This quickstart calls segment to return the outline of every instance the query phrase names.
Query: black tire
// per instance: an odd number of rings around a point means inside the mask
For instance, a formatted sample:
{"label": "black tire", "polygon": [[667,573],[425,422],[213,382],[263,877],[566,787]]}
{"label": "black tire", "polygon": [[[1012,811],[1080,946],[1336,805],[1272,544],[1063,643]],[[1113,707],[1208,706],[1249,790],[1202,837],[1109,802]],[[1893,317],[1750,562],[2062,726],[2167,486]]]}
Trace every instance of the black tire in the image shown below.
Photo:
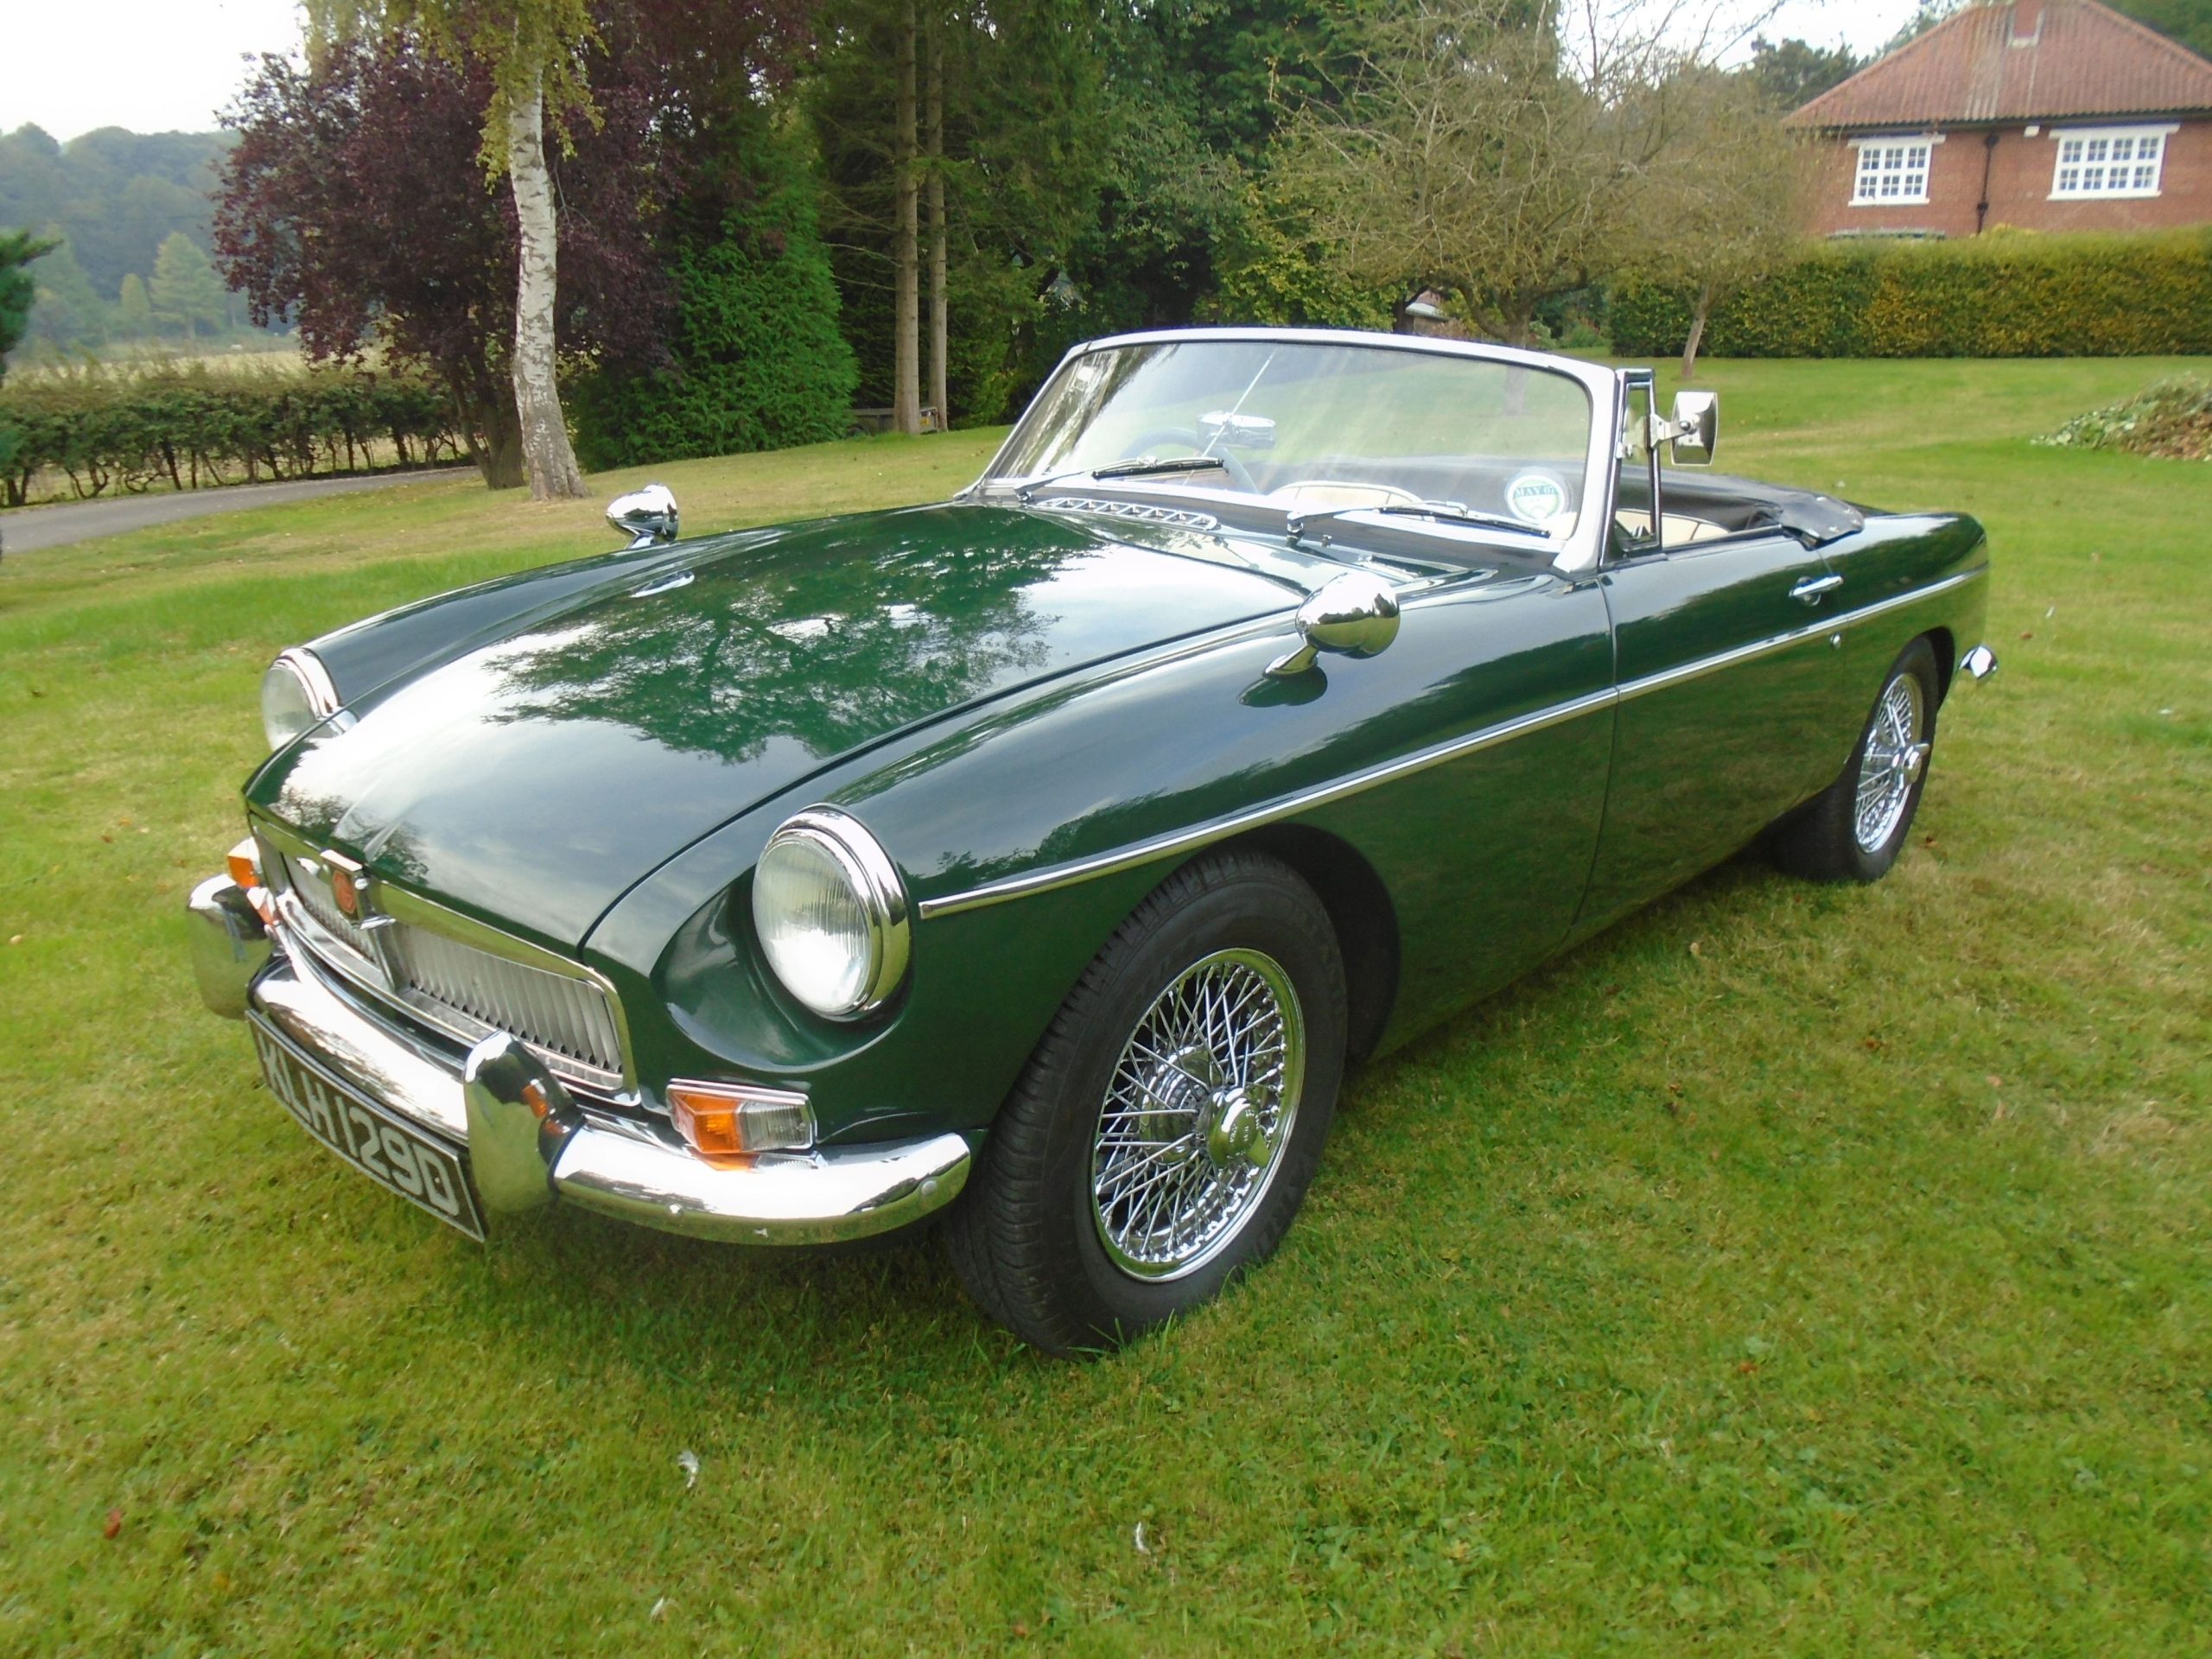
{"label": "black tire", "polygon": [[[1038,1348],[1058,1354],[1109,1348],[1208,1300],[1276,1247],[1299,1206],[1320,1158],[1342,1079],[1347,1020],[1345,981],[1338,945],[1325,911],[1307,883],[1280,861],[1248,852],[1221,852],[1203,858],[1170,877],[1140,906],[1095,957],[1052,1021],[995,1121],[946,1231],[951,1259],[968,1292],[990,1317]],[[1303,1084],[1284,1091],[1273,1108],[1280,1139],[1224,1231],[1185,1268],[1149,1263],[1147,1270],[1176,1276],[1143,1278],[1116,1258],[1105,1236],[1125,1212],[1095,1195],[1096,1159],[1174,1156],[1195,1184],[1245,1179],[1243,1166],[1209,1151],[1205,1125],[1229,1123],[1228,1084],[1182,1095],[1195,1109],[1183,1116],[1152,1109],[1169,1103],[1150,1091],[1128,1092],[1140,1060],[1130,1043],[1179,986],[1211,963],[1210,972],[1248,972],[1262,988],[1260,1019],[1279,1012],[1283,1030],[1303,1021]],[[1109,1089],[1123,1102],[1144,1101],[1146,1121],[1189,1125],[1190,1148],[1178,1154],[1117,1153],[1107,1123]],[[1180,1090],[1181,1068],[1164,1077],[1164,1090]],[[1249,1136],[1237,1153],[1255,1158]]]}
{"label": "black tire", "polygon": [[[1790,874],[1816,880],[1872,882],[1888,874],[1906,845],[1928,775],[1936,728],[1940,683],[1936,653],[1924,637],[1909,644],[1885,677],[1853,751],[1840,775],[1827,789],[1775,828],[1770,845],[1777,865]],[[1862,783],[1871,786],[1891,748],[1884,743],[1896,730],[1885,723],[1894,696],[1915,702],[1919,758],[1902,796],[1879,813],[1869,830],[1882,830],[1871,844],[1861,837],[1858,807]]]}

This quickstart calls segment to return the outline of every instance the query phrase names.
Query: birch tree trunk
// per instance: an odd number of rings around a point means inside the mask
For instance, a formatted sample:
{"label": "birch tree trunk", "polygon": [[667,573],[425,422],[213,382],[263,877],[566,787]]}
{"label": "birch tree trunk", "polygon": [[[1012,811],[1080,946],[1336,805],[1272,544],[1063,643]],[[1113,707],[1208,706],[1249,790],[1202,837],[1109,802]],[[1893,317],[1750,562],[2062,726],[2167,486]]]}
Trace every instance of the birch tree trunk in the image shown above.
{"label": "birch tree trunk", "polygon": [[1702,285],[1695,305],[1681,363],[1681,379],[1687,383],[1692,378],[1711,309],[1715,298],[1715,284],[1709,282]]}
{"label": "birch tree trunk", "polygon": [[914,0],[902,0],[896,47],[896,94],[893,156],[896,199],[894,236],[894,373],[893,423],[896,431],[911,435],[919,431],[918,352],[919,295],[917,157],[917,23]]}
{"label": "birch tree trunk", "polygon": [[936,429],[943,433],[950,427],[947,389],[947,346],[949,328],[948,255],[944,166],[944,17],[934,14],[929,25],[925,109],[925,142],[929,168],[925,183],[929,252],[929,401],[933,409]]}
{"label": "birch tree trunk", "polygon": [[556,386],[555,323],[557,223],[543,147],[543,103],[542,73],[533,72],[511,103],[508,118],[509,171],[519,229],[518,276],[512,372],[524,462],[533,500],[581,497],[587,493],[569,436]]}

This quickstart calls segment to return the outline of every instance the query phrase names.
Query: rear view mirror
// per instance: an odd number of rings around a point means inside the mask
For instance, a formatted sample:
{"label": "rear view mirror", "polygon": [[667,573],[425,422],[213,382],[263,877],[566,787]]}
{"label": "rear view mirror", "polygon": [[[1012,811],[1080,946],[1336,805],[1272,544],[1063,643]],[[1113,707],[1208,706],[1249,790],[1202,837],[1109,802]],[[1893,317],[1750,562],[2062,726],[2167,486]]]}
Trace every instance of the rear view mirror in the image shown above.
{"label": "rear view mirror", "polygon": [[1670,418],[1666,423],[1670,460],[1675,465],[1710,465],[1717,448],[1718,395],[1712,391],[1678,391],[1673,403]]}
{"label": "rear view mirror", "polygon": [[1218,444],[1246,448],[1272,448],[1276,440],[1276,422],[1268,417],[1217,410],[1201,416],[1198,423],[1198,435],[1208,447]]}

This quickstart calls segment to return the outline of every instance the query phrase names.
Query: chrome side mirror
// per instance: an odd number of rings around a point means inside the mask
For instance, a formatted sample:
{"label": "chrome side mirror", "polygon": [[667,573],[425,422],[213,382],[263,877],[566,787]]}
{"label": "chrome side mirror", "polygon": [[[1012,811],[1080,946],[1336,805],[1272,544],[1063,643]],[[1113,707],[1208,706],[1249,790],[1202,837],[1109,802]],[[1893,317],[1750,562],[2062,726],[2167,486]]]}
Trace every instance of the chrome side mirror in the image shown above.
{"label": "chrome side mirror", "polygon": [[1382,578],[1367,572],[1351,571],[1338,576],[1308,596],[1299,607],[1294,619],[1303,643],[1268,666],[1266,675],[1277,678],[1301,675],[1313,666],[1323,651],[1358,658],[1375,657],[1394,642],[1400,626],[1400,610],[1393,587]]}
{"label": "chrome side mirror", "polygon": [[1711,391],[1681,391],[1675,396],[1669,420],[1657,424],[1663,429],[1655,432],[1653,438],[1669,442],[1670,461],[1676,465],[1705,465],[1712,463],[1717,446],[1718,394]]}
{"label": "chrome side mirror", "polygon": [[673,542],[678,537],[679,515],[677,499],[667,486],[653,483],[617,498],[607,506],[606,517],[614,529],[632,537],[630,550]]}

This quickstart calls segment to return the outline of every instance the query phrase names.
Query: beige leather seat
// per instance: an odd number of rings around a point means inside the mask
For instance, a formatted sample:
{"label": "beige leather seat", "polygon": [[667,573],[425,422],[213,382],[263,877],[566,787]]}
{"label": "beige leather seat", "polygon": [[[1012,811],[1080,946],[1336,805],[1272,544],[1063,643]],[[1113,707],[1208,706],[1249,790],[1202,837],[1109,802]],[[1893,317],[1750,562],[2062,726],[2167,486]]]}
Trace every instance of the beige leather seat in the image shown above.
{"label": "beige leather seat", "polygon": [[[1732,533],[1722,524],[1683,515],[1669,513],[1662,515],[1663,544],[1672,546],[1716,538]],[[1624,532],[1637,538],[1649,535],[1650,516],[1644,510],[1622,509],[1616,512],[1615,519]]]}

